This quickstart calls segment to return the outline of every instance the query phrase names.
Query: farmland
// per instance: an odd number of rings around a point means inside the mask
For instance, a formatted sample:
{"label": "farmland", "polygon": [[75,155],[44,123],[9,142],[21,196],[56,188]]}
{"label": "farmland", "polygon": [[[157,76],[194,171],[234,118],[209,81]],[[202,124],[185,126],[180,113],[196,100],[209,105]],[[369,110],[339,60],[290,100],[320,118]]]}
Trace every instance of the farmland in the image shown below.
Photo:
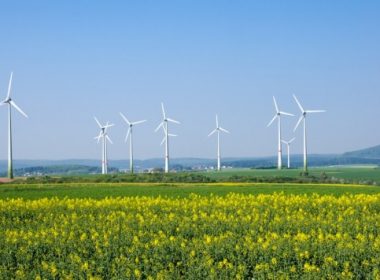
{"label": "farmland", "polygon": [[[24,183],[0,184],[0,279],[253,279],[380,279],[380,187],[373,185],[314,183],[310,184],[278,183],[227,182],[231,176],[252,177],[299,176],[299,170],[285,170],[280,173],[274,170],[235,170],[216,173],[200,174],[212,179],[212,183],[189,183],[177,182],[159,183],[123,182],[119,183],[85,182],[90,178],[84,177],[82,182],[46,183]],[[379,180],[378,169],[368,168],[356,169],[336,169],[329,171],[344,179],[357,178]],[[313,169],[312,174],[317,177],[326,171]],[[121,179],[112,176],[105,179]]]}
{"label": "farmland", "polygon": [[380,195],[288,195],[282,194],[248,195],[232,193],[225,196],[208,196],[190,195],[185,198],[143,197],[108,198],[99,200],[87,199],[49,199],[27,200],[20,199],[1,200],[0,277],[4,279],[18,278],[39,279],[213,279],[279,279],[284,278],[333,279],[378,279],[380,262]]}
{"label": "farmland", "polygon": [[212,194],[220,196],[224,196],[230,193],[249,194],[271,194],[275,193],[294,194],[306,194],[311,195],[315,193],[320,194],[332,195],[355,194],[376,194],[380,193],[380,187],[376,186],[342,185],[312,184],[274,184],[264,183],[260,184],[244,183],[222,183],[200,184],[186,184],[174,183],[170,184],[136,183],[83,183],[79,184],[75,183],[70,183],[66,184],[40,184],[36,185],[32,184],[12,185],[8,185],[0,186],[0,199],[22,198],[27,199],[54,198],[54,197],[63,198],[85,198],[102,199],[108,197],[150,196],[151,197],[165,196],[170,197],[186,197],[192,194],[207,196]]}
{"label": "farmland", "polygon": [[[353,166],[351,167],[330,167],[310,168],[309,172],[311,176],[319,177],[323,174],[329,177],[333,177],[339,179],[347,180],[351,180],[356,182],[363,181],[371,181],[375,182],[380,183],[380,169],[376,166]],[[221,180],[230,178],[233,176],[260,177],[264,178],[273,177],[286,177],[295,178],[300,175],[300,169],[284,169],[280,171],[273,169],[228,169],[220,173],[216,172],[208,172],[202,173],[211,178]]]}

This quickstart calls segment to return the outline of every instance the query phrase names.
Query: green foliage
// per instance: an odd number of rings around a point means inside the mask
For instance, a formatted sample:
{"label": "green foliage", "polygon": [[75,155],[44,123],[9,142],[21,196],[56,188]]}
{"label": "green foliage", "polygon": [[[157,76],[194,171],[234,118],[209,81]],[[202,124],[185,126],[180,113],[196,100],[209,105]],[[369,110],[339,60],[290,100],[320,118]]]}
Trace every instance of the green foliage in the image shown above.
{"label": "green foliage", "polygon": [[116,174],[98,175],[76,176],[48,176],[28,177],[25,179],[19,179],[14,181],[13,183],[16,184],[30,183],[34,184],[38,183],[40,184],[63,183],[74,183],[72,182],[81,183],[175,183],[208,183],[216,181],[204,175],[188,172],[190,173],[172,173],[168,174],[160,173],[152,173],[130,174],[124,174],[120,173]]}

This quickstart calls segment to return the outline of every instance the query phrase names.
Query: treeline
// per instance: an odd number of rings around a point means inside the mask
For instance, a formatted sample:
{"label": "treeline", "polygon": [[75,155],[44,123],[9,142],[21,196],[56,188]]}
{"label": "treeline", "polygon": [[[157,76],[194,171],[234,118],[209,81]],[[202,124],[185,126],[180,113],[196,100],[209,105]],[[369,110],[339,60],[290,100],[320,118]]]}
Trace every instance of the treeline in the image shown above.
{"label": "treeline", "polygon": [[18,179],[12,182],[18,184],[24,184],[67,183],[223,183],[227,182],[244,183],[310,183],[333,184],[350,184],[377,185],[378,183],[372,180],[354,180],[338,178],[327,176],[324,172],[319,176],[313,176],[301,173],[296,177],[290,177],[274,176],[270,177],[250,176],[243,176],[235,175],[225,178],[211,178],[206,175],[195,173],[197,172],[182,172],[180,173],[173,173],[169,174],[159,173],[124,174],[120,174],[76,176],[43,176],[29,177],[25,179]]}
{"label": "treeline", "polygon": [[72,182],[79,183],[211,183],[216,181],[206,176],[194,173],[174,173],[170,174],[158,173],[125,174],[124,174],[119,173],[117,174],[83,176],[43,176],[29,177],[25,179],[18,179],[13,182],[16,183],[74,183]]}
{"label": "treeline", "polygon": [[223,180],[228,182],[263,183],[303,183],[308,184],[306,183],[325,184],[348,184],[369,185],[379,185],[379,183],[375,181],[370,179],[366,180],[358,179],[352,180],[354,179],[348,179],[332,177],[323,172],[318,176],[303,174],[302,171],[298,177],[273,176],[269,177],[251,176],[232,176],[227,179]]}

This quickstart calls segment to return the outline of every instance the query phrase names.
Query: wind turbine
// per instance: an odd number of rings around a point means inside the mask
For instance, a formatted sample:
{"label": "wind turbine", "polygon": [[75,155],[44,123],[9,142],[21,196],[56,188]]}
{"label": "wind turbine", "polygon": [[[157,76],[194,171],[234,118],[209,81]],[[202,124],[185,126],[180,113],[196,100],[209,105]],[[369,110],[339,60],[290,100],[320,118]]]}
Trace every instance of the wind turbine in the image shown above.
{"label": "wind turbine", "polygon": [[275,107],[276,113],[272,120],[269,123],[267,127],[271,126],[273,122],[277,119],[278,121],[278,170],[281,170],[282,168],[282,147],[281,138],[282,140],[281,133],[281,116],[285,115],[288,116],[294,116],[293,114],[287,113],[279,110],[279,109],[278,105],[274,96],[273,95],[273,99]]}
{"label": "wind turbine", "polygon": [[0,103],[0,107],[2,105],[8,104],[8,176],[9,180],[14,178],[13,172],[13,168],[12,139],[12,107],[14,108],[25,117],[28,118],[28,116],[22,111],[20,107],[18,107],[11,97],[11,88],[12,84],[13,72],[11,72],[8,88],[7,97]]}
{"label": "wind turbine", "polygon": [[290,147],[291,143],[297,138],[294,138],[289,141],[282,140],[282,144],[283,142],[286,146],[287,144],[287,152],[288,156],[287,157],[288,165],[288,169],[290,169]]}
{"label": "wind turbine", "polygon": [[107,141],[113,144],[113,143],[109,136],[107,132],[108,128],[114,126],[114,124],[110,124],[108,121],[106,125],[102,125],[96,117],[94,117],[94,118],[100,129],[99,135],[94,139],[98,140],[98,144],[101,138],[102,140],[102,174],[108,174],[108,167],[107,148]]}
{"label": "wind turbine", "polygon": [[120,114],[123,119],[127,124],[129,127],[127,134],[125,138],[125,142],[127,142],[129,137],[130,151],[130,172],[133,173],[134,173],[133,154],[133,126],[146,122],[146,120],[137,121],[135,122],[130,122],[120,111]]}
{"label": "wind turbine", "polygon": [[169,131],[168,124],[169,122],[179,124],[181,123],[173,119],[167,117],[166,114],[165,110],[164,105],[165,104],[161,103],[162,112],[163,116],[163,120],[162,121],[155,130],[156,133],[160,128],[163,128],[164,134],[164,138],[161,144],[165,143],[165,173],[168,173],[169,171],[169,137],[171,136],[175,136],[177,135],[170,134]]}
{"label": "wind turbine", "polygon": [[306,172],[308,171],[307,152],[307,141],[306,122],[306,116],[311,113],[320,113],[327,112],[324,110],[305,110],[295,95],[293,95],[294,98],[296,102],[302,113],[295,127],[294,131],[296,131],[299,126],[303,120],[304,128],[304,172]]}
{"label": "wind turbine", "polygon": [[218,116],[217,114],[216,116],[216,128],[207,136],[209,137],[216,133],[217,133],[217,171],[220,171],[221,169],[221,161],[220,144],[220,132],[229,133],[227,134],[231,133],[227,130],[223,128],[219,125]]}

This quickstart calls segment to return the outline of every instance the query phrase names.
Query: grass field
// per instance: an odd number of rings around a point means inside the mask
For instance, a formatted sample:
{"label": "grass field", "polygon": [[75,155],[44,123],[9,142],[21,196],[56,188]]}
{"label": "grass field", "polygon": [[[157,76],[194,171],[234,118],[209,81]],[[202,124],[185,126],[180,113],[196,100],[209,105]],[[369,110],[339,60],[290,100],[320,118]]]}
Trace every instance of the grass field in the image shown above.
{"label": "grass field", "polygon": [[212,194],[222,196],[232,193],[247,194],[270,194],[274,193],[295,194],[328,194],[332,195],[355,194],[376,194],[380,193],[380,187],[376,186],[340,185],[298,184],[277,184],[265,183],[261,184],[243,183],[226,183],[204,184],[171,184],[131,183],[102,183],[96,184],[92,183],[80,184],[67,184],[35,185],[30,184],[26,185],[6,185],[0,186],[0,199],[15,198],[33,199],[57,197],[62,198],[66,197],[71,198],[88,198],[101,199],[107,197],[149,196],[154,197],[160,196],[177,197],[186,197],[193,193],[204,196]]}
{"label": "grass field", "polygon": [[[371,180],[375,182],[380,183],[380,169],[376,166],[353,166],[351,167],[333,167],[311,168],[309,170],[310,175],[320,177],[324,172],[327,176],[332,177],[356,181],[367,181]],[[291,170],[284,169],[280,171],[273,169],[264,170],[258,169],[227,169],[222,172],[206,172],[200,173],[214,179],[227,179],[233,176],[265,177],[290,177],[294,178],[299,176],[302,170],[298,169],[289,169]]]}
{"label": "grass field", "polygon": [[[165,184],[155,183],[65,183],[61,184],[0,184],[0,199],[15,198],[33,199],[57,197],[62,198],[66,197],[73,198],[90,198],[101,199],[106,197],[151,196],[186,197],[192,193],[202,195],[207,195],[211,194],[224,196],[229,193],[252,194],[270,194],[274,193],[295,194],[313,194],[311,193],[336,195],[349,194],[373,194],[380,193],[380,187],[376,186],[361,186],[353,184],[346,185],[326,184],[328,185],[314,184],[297,184],[293,183],[287,184],[265,183],[178,183],[169,183]],[[337,168],[314,168],[310,169],[310,174],[317,177],[324,173],[328,176],[360,182],[372,181],[380,183],[380,168],[369,167]],[[204,175],[217,180],[227,180],[233,176],[252,177],[298,177],[301,170],[281,170],[283,171],[272,170],[230,169],[219,172],[203,172],[198,174]]]}

